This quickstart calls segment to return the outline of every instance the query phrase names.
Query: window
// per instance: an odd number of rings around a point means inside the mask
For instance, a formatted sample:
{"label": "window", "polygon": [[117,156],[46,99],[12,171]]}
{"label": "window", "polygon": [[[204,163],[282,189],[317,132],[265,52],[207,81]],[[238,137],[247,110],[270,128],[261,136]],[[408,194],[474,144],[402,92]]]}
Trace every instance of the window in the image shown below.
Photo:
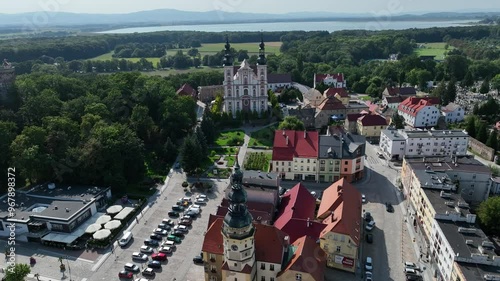
{"label": "window", "polygon": [[261,279],[261,281],[265,281],[265,276],[262,276]]}
{"label": "window", "polygon": [[337,246],[336,248],[336,252],[340,252],[341,250],[341,246]]}
{"label": "window", "polygon": [[244,94],[246,97],[249,93],[247,88],[245,88],[244,90]]}
{"label": "window", "polygon": [[302,278],[301,274],[296,274],[296,280],[301,281],[302,279]]}
{"label": "window", "polygon": [[344,172],[347,172],[347,168],[344,168]]}
{"label": "window", "polygon": [[348,165],[348,161],[345,161],[344,164],[347,165]]}
{"label": "window", "polygon": [[270,277],[270,281],[274,281],[276,280],[272,277]]}
{"label": "window", "polygon": [[274,266],[272,263],[270,266],[270,271],[274,271]]}
{"label": "window", "polygon": [[265,264],[263,263],[261,263],[261,270],[265,270]]}

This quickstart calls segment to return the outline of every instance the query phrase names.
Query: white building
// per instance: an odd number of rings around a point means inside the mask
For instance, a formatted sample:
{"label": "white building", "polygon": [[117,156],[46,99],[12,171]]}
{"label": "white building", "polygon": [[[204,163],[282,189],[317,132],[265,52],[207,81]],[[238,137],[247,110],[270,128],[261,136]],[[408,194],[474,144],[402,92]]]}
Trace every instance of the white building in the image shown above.
{"label": "white building", "polygon": [[394,110],[397,110],[400,103],[404,101],[405,98],[402,96],[384,96],[383,100],[382,101],[382,105],[384,108],[386,107],[390,108]]}
{"label": "white building", "polygon": [[456,130],[430,130],[426,131],[416,130],[382,130],[380,139],[379,148],[386,158],[391,159],[401,160],[406,156],[459,156],[467,154],[467,150],[469,138],[468,134],[464,131]]}
{"label": "white building", "polygon": [[459,105],[454,103],[450,103],[445,107],[441,108],[442,115],[444,116],[447,123],[455,123],[463,121],[465,117],[465,112],[463,108]]}
{"label": "white building", "polygon": [[268,83],[268,89],[272,90],[274,92],[277,90],[291,88],[292,84],[292,80],[291,75],[290,73],[284,74],[277,74],[269,73],[267,77]]}
{"label": "white building", "polygon": [[256,111],[259,115],[268,110],[268,96],[267,91],[268,87],[267,72],[267,68],[265,54],[265,46],[263,41],[260,45],[258,64],[251,67],[247,60],[243,61],[239,68],[233,66],[233,59],[231,55],[230,46],[229,42],[226,42],[225,51],[224,64],[224,102],[223,111],[231,113],[235,117],[237,111],[248,112]]}
{"label": "white building", "polygon": [[344,77],[343,73],[338,73],[334,74],[315,74],[314,77],[314,87],[312,88],[316,88],[316,86],[322,83],[323,83],[328,86],[335,88],[345,88],[347,87],[345,78]]}
{"label": "white building", "polygon": [[427,97],[425,98],[409,97],[401,103],[398,107],[398,114],[404,118],[406,124],[414,128],[420,128],[433,127],[437,125],[440,115],[440,111],[435,105],[439,104],[439,98],[431,98]]}

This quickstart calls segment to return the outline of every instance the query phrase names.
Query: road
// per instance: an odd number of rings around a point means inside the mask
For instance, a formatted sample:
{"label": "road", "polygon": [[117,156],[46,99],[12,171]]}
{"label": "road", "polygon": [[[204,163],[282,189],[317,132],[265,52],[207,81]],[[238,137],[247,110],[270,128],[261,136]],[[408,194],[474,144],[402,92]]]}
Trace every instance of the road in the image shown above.
{"label": "road", "polygon": [[304,85],[294,82],[292,82],[292,87],[293,87],[299,90],[302,94],[307,93],[311,88],[308,86]]}

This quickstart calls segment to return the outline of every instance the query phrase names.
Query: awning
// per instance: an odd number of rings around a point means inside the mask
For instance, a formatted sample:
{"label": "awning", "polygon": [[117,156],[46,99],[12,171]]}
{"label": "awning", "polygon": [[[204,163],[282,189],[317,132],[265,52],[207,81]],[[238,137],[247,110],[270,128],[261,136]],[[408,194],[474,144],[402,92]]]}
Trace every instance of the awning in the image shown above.
{"label": "awning", "polygon": [[121,226],[121,222],[117,220],[113,220],[109,222],[104,225],[104,228],[107,229],[111,230],[119,228]]}
{"label": "awning", "polygon": [[111,221],[111,217],[107,215],[103,215],[97,219],[96,223],[100,224],[104,224],[110,221]]}
{"label": "awning", "polygon": [[92,234],[96,232],[102,228],[102,226],[103,225],[99,224],[93,223],[95,224],[92,224],[86,228],[85,233]]}
{"label": "awning", "polygon": [[93,234],[93,238],[97,240],[103,240],[107,238],[111,235],[111,231],[107,229],[102,229]]}
{"label": "awning", "polygon": [[114,205],[106,209],[107,214],[111,214],[111,215],[119,213],[123,208],[122,206],[118,205]]}
{"label": "awning", "polygon": [[69,234],[59,233],[50,233],[48,234],[42,238],[42,241],[49,241],[62,243],[66,244],[70,244],[74,242],[75,240],[79,238],[79,236]]}
{"label": "awning", "polygon": [[123,210],[114,217],[114,220],[124,220],[128,215],[134,211],[134,208],[130,207],[124,207]]}

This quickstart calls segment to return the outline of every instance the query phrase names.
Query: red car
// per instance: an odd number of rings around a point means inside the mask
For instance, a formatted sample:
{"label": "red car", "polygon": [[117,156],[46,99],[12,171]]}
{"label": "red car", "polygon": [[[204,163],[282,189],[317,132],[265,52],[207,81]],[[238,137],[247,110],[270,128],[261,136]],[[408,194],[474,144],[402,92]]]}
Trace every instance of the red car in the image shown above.
{"label": "red car", "polygon": [[119,274],[119,278],[133,279],[131,278],[133,278],[133,274],[132,272],[124,271],[120,271]]}
{"label": "red car", "polygon": [[167,259],[167,257],[165,253],[155,253],[151,255],[152,260],[162,261],[166,261]]}

